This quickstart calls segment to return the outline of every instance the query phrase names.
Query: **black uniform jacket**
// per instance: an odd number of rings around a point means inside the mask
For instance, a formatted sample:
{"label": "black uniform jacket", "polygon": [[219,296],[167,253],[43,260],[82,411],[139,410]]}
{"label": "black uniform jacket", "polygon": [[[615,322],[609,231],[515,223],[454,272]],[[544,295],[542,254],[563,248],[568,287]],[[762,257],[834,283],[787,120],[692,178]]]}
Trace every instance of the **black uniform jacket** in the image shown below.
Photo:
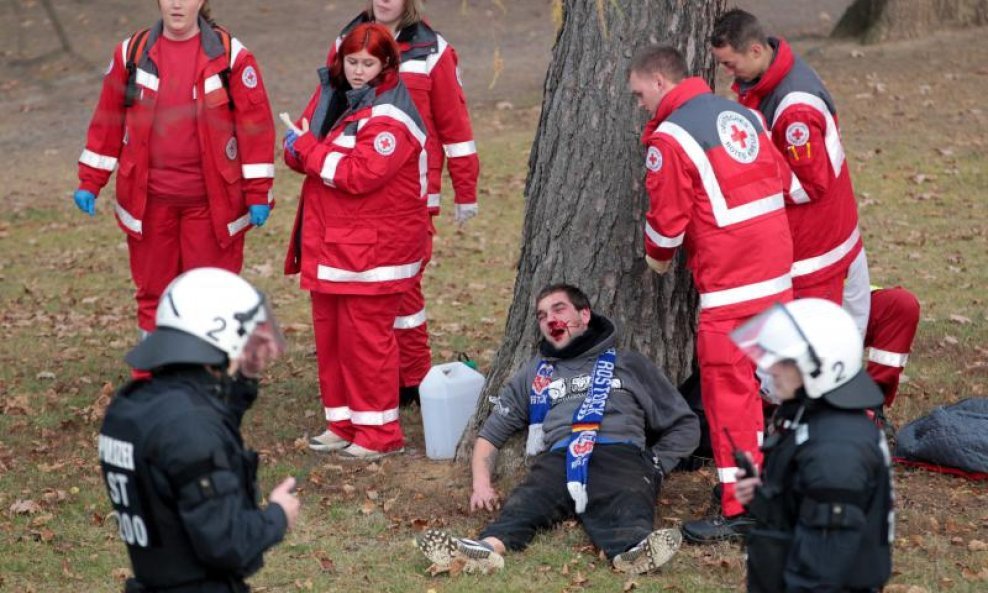
{"label": "black uniform jacket", "polygon": [[137,582],[151,590],[192,584],[209,589],[209,582],[216,582],[218,590],[227,590],[263,566],[262,553],[282,539],[287,527],[286,515],[278,504],[271,504],[261,511],[256,480],[257,454],[245,448],[239,430],[243,412],[257,394],[257,383],[250,380],[219,380],[202,368],[183,367],[156,374],[151,381],[130,383],[116,394],[107,410],[99,438],[99,456],[108,492],[119,519],[120,534],[128,549]]}
{"label": "black uniform jacket", "polygon": [[[788,401],[777,411],[774,425],[776,432],[767,437],[763,449],[765,456],[762,483],[748,509],[756,521],[756,526],[747,536],[749,592],[833,592],[878,589],[887,581],[891,573],[892,495],[889,451],[883,434],[862,410],[840,410],[820,401]],[[804,404],[805,408],[797,425],[792,423]]]}

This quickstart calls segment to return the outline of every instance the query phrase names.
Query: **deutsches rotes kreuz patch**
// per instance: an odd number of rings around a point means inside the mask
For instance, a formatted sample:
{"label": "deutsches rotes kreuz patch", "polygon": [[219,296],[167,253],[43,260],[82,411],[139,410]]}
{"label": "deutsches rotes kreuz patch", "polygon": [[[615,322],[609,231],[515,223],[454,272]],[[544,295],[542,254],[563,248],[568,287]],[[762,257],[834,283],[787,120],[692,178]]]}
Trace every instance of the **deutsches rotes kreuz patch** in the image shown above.
{"label": "deutsches rotes kreuz patch", "polygon": [[228,159],[232,161],[237,158],[238,150],[238,145],[236,137],[231,137],[227,143],[225,148],[225,152]]}
{"label": "deutsches rotes kreuz patch", "polygon": [[389,156],[396,150],[396,140],[393,134],[389,132],[381,132],[374,138],[374,146],[376,151],[383,156]]}
{"label": "deutsches rotes kreuz patch", "polygon": [[257,74],[255,70],[252,66],[247,66],[244,70],[242,74],[242,81],[245,87],[252,89],[256,87],[258,83],[258,79]]}
{"label": "deutsches rotes kreuz patch", "polygon": [[808,126],[802,122],[795,122],[786,127],[786,138],[788,143],[792,146],[798,147],[803,146],[808,142],[810,134]]}
{"label": "deutsches rotes kreuz patch", "polygon": [[717,117],[717,128],[720,140],[727,152],[733,159],[746,164],[753,162],[757,158],[759,151],[759,141],[756,129],[744,116],[732,111],[723,111]]}
{"label": "deutsches rotes kreuz patch", "polygon": [[653,172],[657,172],[661,170],[663,163],[663,159],[661,151],[656,146],[649,146],[646,156],[646,167]]}

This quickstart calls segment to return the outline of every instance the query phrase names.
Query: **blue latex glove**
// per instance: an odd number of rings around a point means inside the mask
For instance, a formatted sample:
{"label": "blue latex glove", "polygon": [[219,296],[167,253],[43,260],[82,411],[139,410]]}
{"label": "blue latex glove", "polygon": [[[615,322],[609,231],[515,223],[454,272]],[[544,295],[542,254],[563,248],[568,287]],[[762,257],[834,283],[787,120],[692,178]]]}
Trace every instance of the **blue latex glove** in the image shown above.
{"label": "blue latex glove", "polygon": [[300,135],[293,130],[288,130],[285,134],[283,143],[284,149],[294,157],[298,159],[299,154],[295,151],[294,146]]}
{"label": "blue latex glove", "polygon": [[268,218],[270,213],[270,207],[267,205],[251,205],[249,208],[250,223],[256,227],[260,227],[264,225]]}
{"label": "blue latex glove", "polygon": [[79,189],[74,192],[73,198],[78,208],[83,212],[91,216],[91,217],[95,215],[95,204],[96,196],[92,193],[86,190]]}

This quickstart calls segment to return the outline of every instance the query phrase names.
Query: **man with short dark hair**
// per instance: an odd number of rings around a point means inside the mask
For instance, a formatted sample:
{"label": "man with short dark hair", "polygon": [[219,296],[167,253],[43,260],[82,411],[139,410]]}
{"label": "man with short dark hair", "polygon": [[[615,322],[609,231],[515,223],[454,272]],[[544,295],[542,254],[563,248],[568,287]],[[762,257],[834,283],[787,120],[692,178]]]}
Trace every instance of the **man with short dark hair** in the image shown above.
{"label": "man with short dark hair", "polygon": [[731,331],[769,304],[791,300],[792,243],[783,200],[801,191],[772,144],[757,114],[732,101],[715,95],[703,79],[685,76],[685,63],[679,51],[667,46],[654,46],[641,49],[632,61],[628,86],[640,105],[653,117],[641,137],[646,149],[646,186],[650,201],[645,224],[646,263],[659,274],[666,272],[678,247],[684,246],[699,295],[700,309],[697,343],[703,404],[710,427],[710,437],[721,486],[721,513],[709,518],[687,522],[683,527],[684,537],[693,542],[702,543],[739,537],[750,523],[733,494],[736,469],[731,442],[755,452],[763,429],[762,407],[754,367],[728,338]]}
{"label": "man with short dark hair", "polygon": [[710,41],[715,58],[735,80],[733,87],[741,104],[760,111],[765,118],[772,139],[806,192],[786,206],[795,249],[792,271],[795,298],[818,297],[843,305],[854,317],[861,332],[865,331],[870,306],[869,276],[858,223],[857,207],[838,125],[838,117],[834,102],[817,73],[795,54],[783,38],[768,37],[755,15],[735,8],[720,16],[715,23]]}
{"label": "man with short dark hair", "polygon": [[640,353],[616,348],[617,332],[609,319],[592,311],[586,295],[573,285],[555,284],[539,292],[536,307],[541,339],[538,355],[506,382],[475,444],[472,461],[473,483],[471,509],[495,510],[500,499],[491,482],[499,448],[517,431],[528,428],[527,454],[536,457],[530,472],[506,500],[499,517],[481,532],[479,541],[455,538],[442,531],[428,530],[417,542],[436,570],[447,570],[459,562],[463,570],[487,572],[502,567],[505,550],[523,550],[537,533],[575,515],[590,537],[620,571],[637,574],[656,570],[674,555],[682,539],[678,529],[654,529],[655,502],[665,475],[696,447],[699,437],[699,421],[661,371]]}

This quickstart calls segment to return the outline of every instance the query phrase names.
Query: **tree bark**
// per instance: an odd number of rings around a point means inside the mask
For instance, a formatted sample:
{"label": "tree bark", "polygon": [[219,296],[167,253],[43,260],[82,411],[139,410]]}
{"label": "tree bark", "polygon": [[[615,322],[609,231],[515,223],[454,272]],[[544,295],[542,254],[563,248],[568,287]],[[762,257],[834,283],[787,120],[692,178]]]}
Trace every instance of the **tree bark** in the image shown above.
{"label": "tree bark", "polygon": [[[492,408],[488,397],[496,395],[504,381],[533,355],[539,337],[535,319],[534,295],[549,283],[566,282],[579,286],[588,294],[595,310],[613,319],[619,330],[618,347],[638,350],[656,362],[675,383],[690,372],[693,360],[697,300],[689,273],[682,267],[682,259],[662,278],[651,272],[644,261],[644,216],[648,202],[644,187],[644,153],[639,139],[647,117],[627,89],[628,66],[637,48],[654,43],[668,43],[682,50],[692,71],[712,81],[715,65],[705,43],[716,15],[723,10],[724,0],[565,0],[563,18],[546,76],[541,117],[530,155],[522,245],[512,303],[506,323],[504,340],[493,362],[481,400],[458,447],[457,460],[468,463],[478,431]],[[501,473],[514,471],[523,461],[522,438],[516,438],[500,450]]]}
{"label": "tree bark", "polygon": [[834,38],[858,38],[864,43],[876,43],[893,40],[917,38],[944,27],[983,26],[988,24],[988,0],[856,0],[846,11],[831,33]]}

